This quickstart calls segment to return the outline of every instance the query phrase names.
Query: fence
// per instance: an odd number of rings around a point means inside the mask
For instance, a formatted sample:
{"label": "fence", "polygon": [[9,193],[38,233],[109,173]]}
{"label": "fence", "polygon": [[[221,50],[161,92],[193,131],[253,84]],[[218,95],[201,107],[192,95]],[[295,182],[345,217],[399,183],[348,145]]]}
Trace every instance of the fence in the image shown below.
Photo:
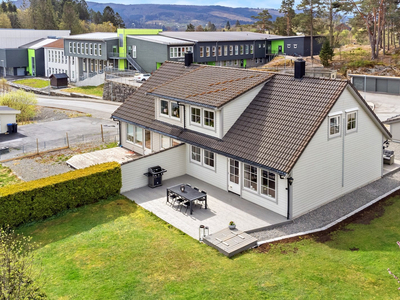
{"label": "fence", "polygon": [[56,150],[67,149],[71,147],[81,147],[88,150],[97,146],[117,142],[119,141],[118,136],[115,132],[103,132],[95,134],[85,134],[73,136],[70,136],[66,133],[65,137],[52,140],[42,140],[38,139],[25,142],[12,142],[2,145],[8,148],[9,152],[7,153],[0,147],[0,157],[0,162],[2,162],[48,152]]}
{"label": "fence", "polygon": [[395,95],[400,95],[400,77],[392,77],[378,76],[355,74],[347,74],[351,79],[351,81],[354,85],[359,91],[378,93],[385,93]]}

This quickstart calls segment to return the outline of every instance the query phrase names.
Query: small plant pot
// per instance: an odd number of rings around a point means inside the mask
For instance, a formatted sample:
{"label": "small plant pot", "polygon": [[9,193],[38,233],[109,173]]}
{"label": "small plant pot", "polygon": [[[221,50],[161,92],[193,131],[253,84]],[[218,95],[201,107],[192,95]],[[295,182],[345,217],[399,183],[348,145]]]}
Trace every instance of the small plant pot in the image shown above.
{"label": "small plant pot", "polygon": [[236,225],[229,225],[229,229],[235,229],[236,227]]}

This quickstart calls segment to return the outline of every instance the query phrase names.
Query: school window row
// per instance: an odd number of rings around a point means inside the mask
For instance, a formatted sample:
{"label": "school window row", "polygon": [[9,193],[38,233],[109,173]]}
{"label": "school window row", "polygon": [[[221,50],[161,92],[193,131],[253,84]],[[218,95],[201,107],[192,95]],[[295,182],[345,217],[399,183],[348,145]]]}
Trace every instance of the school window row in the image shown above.
{"label": "school window row", "polygon": [[91,55],[98,56],[102,56],[102,44],[92,43],[71,42],[69,42],[69,43],[69,52],[71,53],[78,54]]}
{"label": "school window row", "polygon": [[[200,57],[215,57],[239,55],[244,55],[253,54],[254,52],[254,46],[255,45],[251,44],[250,45],[246,44],[247,45],[237,45],[205,46],[207,47],[201,46],[199,47],[200,55]],[[260,46],[261,48],[261,43]]]}

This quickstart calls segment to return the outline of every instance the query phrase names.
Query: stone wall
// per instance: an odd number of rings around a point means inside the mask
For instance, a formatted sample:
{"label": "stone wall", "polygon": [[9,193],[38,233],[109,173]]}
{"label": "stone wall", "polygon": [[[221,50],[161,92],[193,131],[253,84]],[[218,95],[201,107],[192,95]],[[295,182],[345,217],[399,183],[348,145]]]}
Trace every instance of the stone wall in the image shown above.
{"label": "stone wall", "polygon": [[106,80],[104,84],[103,95],[103,100],[109,100],[117,102],[124,102],[130,95],[136,91],[137,87],[130,85],[122,83],[118,83],[111,81]]}

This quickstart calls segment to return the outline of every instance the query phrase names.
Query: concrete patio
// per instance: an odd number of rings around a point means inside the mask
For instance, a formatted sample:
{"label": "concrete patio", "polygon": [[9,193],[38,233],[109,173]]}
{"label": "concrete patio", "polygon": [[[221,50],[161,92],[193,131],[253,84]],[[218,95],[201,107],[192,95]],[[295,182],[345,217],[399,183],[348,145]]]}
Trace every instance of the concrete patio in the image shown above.
{"label": "concrete patio", "polygon": [[[155,188],[144,187],[132,190],[124,193],[125,196],[134,201],[139,205],[185,233],[196,239],[199,237],[199,226],[204,225],[209,227],[211,233],[227,228],[230,221],[234,221],[240,231],[251,231],[286,222],[286,218],[271,211],[245,200],[234,194],[215,187],[205,182],[188,175],[184,175],[163,181],[163,186]],[[166,204],[166,188],[181,183],[188,183],[201,189],[206,191],[208,199],[208,209],[201,208],[196,206],[191,216],[189,210],[186,215],[183,208],[181,212]]]}

